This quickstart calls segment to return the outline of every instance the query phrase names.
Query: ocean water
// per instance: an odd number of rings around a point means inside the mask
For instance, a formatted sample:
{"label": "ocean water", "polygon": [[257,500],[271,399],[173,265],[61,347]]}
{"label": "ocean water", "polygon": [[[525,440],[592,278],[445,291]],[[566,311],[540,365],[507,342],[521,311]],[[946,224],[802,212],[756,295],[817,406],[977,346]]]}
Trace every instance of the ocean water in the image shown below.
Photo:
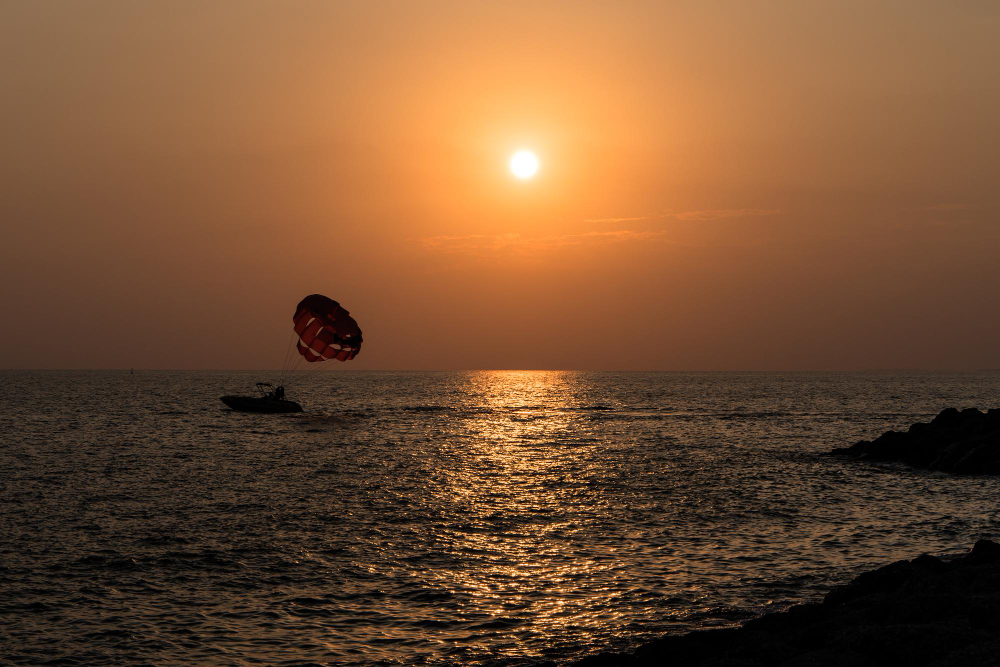
{"label": "ocean water", "polygon": [[246,390],[271,373],[147,372],[2,372],[0,403],[0,663],[142,663],[525,664],[629,647],[659,634],[734,623],[767,610],[818,597],[859,570],[899,558],[966,550],[978,537],[1000,535],[1000,479],[960,478],[890,465],[866,465],[821,457],[821,452],[934,416],[942,407],[1000,407],[1000,374],[830,373],[347,372],[341,370],[293,379],[288,392],[308,410],[295,416],[232,413],[217,397]]}

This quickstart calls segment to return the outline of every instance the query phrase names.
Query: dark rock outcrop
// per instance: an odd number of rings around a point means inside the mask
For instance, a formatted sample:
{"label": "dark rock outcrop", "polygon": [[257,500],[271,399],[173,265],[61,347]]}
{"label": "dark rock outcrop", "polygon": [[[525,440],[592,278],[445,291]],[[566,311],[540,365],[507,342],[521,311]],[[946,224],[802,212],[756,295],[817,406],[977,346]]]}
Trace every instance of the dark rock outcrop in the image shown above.
{"label": "dark rock outcrop", "polygon": [[929,423],[915,423],[905,432],[888,431],[873,441],[862,440],[850,447],[832,450],[831,454],[873,461],[897,461],[921,468],[963,474],[1000,474],[1000,410],[992,409],[985,413],[973,408],[961,410],[950,408],[944,410]]}
{"label": "dark rock outcrop", "polygon": [[580,667],[605,667],[625,665],[666,665],[700,667],[857,667],[874,666],[981,667],[1000,665],[1000,544],[981,539],[969,554],[949,561],[926,555],[910,561],[900,561],[860,575],[847,585],[830,591],[822,603],[800,605],[752,620],[737,628],[694,632],[686,635],[666,637],[644,645],[632,654],[600,654],[575,663]]}

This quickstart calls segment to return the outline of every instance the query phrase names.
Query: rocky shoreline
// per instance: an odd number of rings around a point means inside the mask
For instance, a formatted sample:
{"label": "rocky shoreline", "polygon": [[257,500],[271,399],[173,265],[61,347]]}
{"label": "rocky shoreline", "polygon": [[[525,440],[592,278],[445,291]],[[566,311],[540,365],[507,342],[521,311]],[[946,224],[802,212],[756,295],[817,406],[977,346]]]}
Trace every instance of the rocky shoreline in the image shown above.
{"label": "rocky shoreline", "polygon": [[984,413],[974,407],[960,411],[954,408],[942,410],[930,423],[915,423],[905,432],[888,431],[873,441],[863,440],[849,447],[832,450],[829,455],[841,456],[870,461],[896,461],[919,468],[961,474],[1000,474],[1000,409],[992,409]]}
{"label": "rocky shoreline", "polygon": [[862,667],[886,666],[983,667],[1000,665],[1000,544],[981,539],[968,554],[950,559],[924,555],[909,561],[900,561],[862,574],[845,586],[833,589],[821,603],[807,603],[751,620],[737,628],[701,631],[654,640],[629,654],[599,654],[574,663],[579,667],[605,667],[625,665],[670,665],[700,667]]}
{"label": "rocky shoreline", "polygon": [[[950,559],[924,555],[909,561],[901,561],[861,574],[845,586],[833,589],[821,603],[802,604],[752,620],[737,628],[703,631],[657,639],[628,654],[602,653],[574,663],[578,667],[608,667],[624,665],[671,665],[697,667],[920,667],[1000,667],[1000,544],[981,539],[968,554]],[[988,410],[946,408],[929,423],[914,423],[906,432],[888,431],[872,441],[863,440],[851,446],[832,450],[829,455],[867,461],[898,462],[924,469],[965,475],[1000,474],[1000,409]]]}

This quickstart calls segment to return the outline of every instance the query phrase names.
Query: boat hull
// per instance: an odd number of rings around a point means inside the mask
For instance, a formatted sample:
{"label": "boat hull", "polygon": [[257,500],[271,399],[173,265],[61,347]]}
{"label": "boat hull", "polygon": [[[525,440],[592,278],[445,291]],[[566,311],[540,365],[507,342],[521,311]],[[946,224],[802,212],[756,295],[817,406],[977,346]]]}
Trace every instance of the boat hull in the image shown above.
{"label": "boat hull", "polygon": [[272,399],[259,397],[237,396],[230,395],[221,397],[222,402],[234,410],[244,412],[269,413],[294,413],[303,411],[302,406],[293,401]]}

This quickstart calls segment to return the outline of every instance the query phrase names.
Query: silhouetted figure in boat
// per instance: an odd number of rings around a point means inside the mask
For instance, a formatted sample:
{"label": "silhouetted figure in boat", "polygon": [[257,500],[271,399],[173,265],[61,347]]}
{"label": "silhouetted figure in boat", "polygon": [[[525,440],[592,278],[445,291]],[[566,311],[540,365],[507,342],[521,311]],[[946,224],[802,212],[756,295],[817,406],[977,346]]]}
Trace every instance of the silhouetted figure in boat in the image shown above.
{"label": "silhouetted figure in boat", "polygon": [[285,400],[285,391],[283,386],[279,386],[274,389],[265,393],[264,395],[266,399],[273,400]]}

